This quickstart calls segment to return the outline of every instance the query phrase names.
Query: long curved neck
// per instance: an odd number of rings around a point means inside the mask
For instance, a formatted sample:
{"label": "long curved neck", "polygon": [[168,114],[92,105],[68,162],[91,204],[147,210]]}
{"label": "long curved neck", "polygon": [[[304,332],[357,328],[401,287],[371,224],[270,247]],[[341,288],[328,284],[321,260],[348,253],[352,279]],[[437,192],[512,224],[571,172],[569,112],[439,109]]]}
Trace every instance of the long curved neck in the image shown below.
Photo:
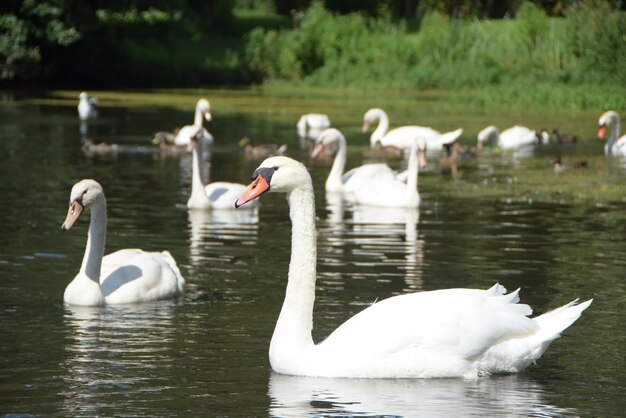
{"label": "long curved neck", "polygon": [[193,208],[207,208],[211,206],[208,198],[207,198],[201,174],[202,154],[202,148],[203,144],[198,141],[193,148],[192,159],[192,184],[191,195],[188,203],[188,207]]}
{"label": "long curved neck", "polygon": [[612,126],[606,145],[607,154],[612,155],[612,149],[619,136],[621,125],[620,120],[619,118],[615,118],[614,117]]}
{"label": "long curved neck", "polygon": [[337,141],[338,143],[338,149],[331,169],[325,185],[327,191],[341,191],[342,187],[342,176],[344,172],[347,156],[347,147],[346,142],[344,137],[339,137]]}
{"label": "long curved neck", "polygon": [[194,121],[194,125],[199,127],[203,126],[203,115],[199,107],[197,105],[196,107]]}
{"label": "long curved neck", "polygon": [[411,148],[408,165],[407,190],[407,198],[412,198],[414,199],[420,197],[417,189],[419,172],[419,164],[418,153],[419,152],[417,145],[413,145]]}
{"label": "long curved neck", "polygon": [[99,285],[102,261],[104,255],[104,251],[106,238],[106,226],[107,222],[106,203],[105,197],[102,195],[91,208],[91,216],[86,247],[81,267],[79,276],[84,276],[93,281]]}
{"label": "long curved neck", "polygon": [[302,351],[314,345],[311,333],[313,322],[313,308],[315,296],[316,269],[317,257],[317,236],[315,224],[315,206],[312,182],[308,184],[289,193],[287,197],[290,208],[290,217],[292,222],[291,257],[289,266],[288,281],[285,297],[272,339],[270,346],[270,360],[290,361],[286,358],[298,357]]}
{"label": "long curved neck", "polygon": [[377,118],[379,122],[379,124],[370,137],[370,142],[372,147],[374,147],[377,141],[381,140],[387,132],[389,128],[389,120],[387,115],[384,111],[380,110],[380,111],[376,113]]}

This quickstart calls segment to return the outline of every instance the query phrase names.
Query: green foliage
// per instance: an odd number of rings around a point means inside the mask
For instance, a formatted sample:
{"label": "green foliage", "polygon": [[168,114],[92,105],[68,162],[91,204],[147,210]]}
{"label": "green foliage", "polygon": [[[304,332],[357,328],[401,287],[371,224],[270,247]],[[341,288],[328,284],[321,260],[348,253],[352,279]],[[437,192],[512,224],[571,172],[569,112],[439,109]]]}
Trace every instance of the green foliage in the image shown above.
{"label": "green foliage", "polygon": [[[402,23],[394,23],[389,17],[369,18],[356,14],[340,16],[328,12],[318,3],[314,3],[306,12],[300,26],[290,29],[268,31],[261,29],[254,30],[247,39],[246,60],[249,69],[261,80],[283,80],[315,85],[334,85],[429,88],[465,88],[518,85],[523,87],[519,93],[537,84],[575,84],[590,83],[606,85],[613,84],[623,89],[626,78],[626,14],[611,10],[607,2],[583,2],[569,11],[566,18],[549,18],[544,10],[532,3],[522,3],[518,10],[517,18],[508,20],[465,20],[453,18],[436,11],[424,16],[418,33],[410,34]],[[573,100],[582,107],[602,103],[592,94],[583,94],[584,100]]]}

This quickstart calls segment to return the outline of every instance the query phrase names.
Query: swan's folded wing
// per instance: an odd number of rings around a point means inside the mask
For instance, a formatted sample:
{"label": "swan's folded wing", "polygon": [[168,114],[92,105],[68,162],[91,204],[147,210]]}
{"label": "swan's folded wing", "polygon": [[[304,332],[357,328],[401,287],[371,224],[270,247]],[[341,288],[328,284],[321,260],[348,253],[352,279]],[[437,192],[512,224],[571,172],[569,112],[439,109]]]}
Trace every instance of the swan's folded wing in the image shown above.
{"label": "swan's folded wing", "polygon": [[449,289],[439,291],[415,293],[393,297],[372,305],[348,320],[319,345],[326,346],[331,350],[353,355],[357,353],[363,357],[381,358],[408,350],[414,353],[437,353],[443,355],[457,356],[468,359],[482,353],[494,344],[501,340],[529,334],[537,330],[537,324],[525,316],[531,312],[529,306],[515,303],[515,297],[501,296],[490,296],[486,291],[470,289]]}

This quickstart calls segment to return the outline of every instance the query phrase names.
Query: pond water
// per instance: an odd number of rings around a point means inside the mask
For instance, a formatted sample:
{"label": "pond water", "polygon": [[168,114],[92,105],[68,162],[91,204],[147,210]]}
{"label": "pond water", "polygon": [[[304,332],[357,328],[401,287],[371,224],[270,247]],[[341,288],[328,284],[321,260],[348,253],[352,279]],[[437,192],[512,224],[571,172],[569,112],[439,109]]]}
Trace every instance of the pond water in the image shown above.
{"label": "pond water", "polygon": [[[0,168],[3,203],[0,212],[0,414],[11,416],[264,416],[621,416],[625,407],[625,299],[626,175],[622,163],[602,156],[602,142],[593,138],[599,112],[488,111],[457,106],[437,94],[320,92],[316,94],[273,92],[261,89],[166,92],[101,92],[100,116],[82,128],[76,115],[76,92],[53,92],[25,96],[5,93],[0,104]],[[453,287],[488,288],[498,281],[510,290],[522,287],[522,300],[540,313],[573,300],[595,298],[592,307],[548,349],[541,360],[522,374],[475,379],[395,380],[313,379],[272,374],[266,352],[284,293],[290,250],[290,225],[283,195],[265,195],[257,214],[246,215],[188,211],[185,206],[190,190],[190,155],[165,156],[137,146],[149,146],[152,133],[192,122],[194,102],[202,95],[212,100],[214,122],[208,127],[217,139],[210,166],[210,179],[246,182],[258,162],[243,159],[236,142],[246,134],[258,142],[287,143],[290,155],[309,165],[315,184],[318,221],[318,277],[313,339],[319,341],[345,320],[377,299],[408,292]],[[441,168],[434,157],[418,180],[422,203],[418,211],[382,211],[344,207],[326,199],[323,186],[330,162],[309,162],[294,133],[299,113],[323,110],[350,139],[349,167],[374,158],[367,150],[367,137],[358,131],[364,110],[375,105],[388,109],[394,125],[419,121],[442,130],[464,127],[463,142],[470,145],[479,129],[490,123],[503,127],[518,123],[577,133],[582,139],[575,146],[542,148],[526,159],[494,153],[462,161],[458,171]],[[68,232],[60,232],[72,184],[83,178],[95,178],[104,186],[108,204],[107,253],[121,248],[168,249],[175,258],[187,282],[187,293],[178,300],[130,306],[78,308],[63,306],[63,290],[79,269],[85,244],[87,216]],[[80,151],[85,138],[127,145],[134,152],[89,156]],[[549,160],[557,153],[569,160],[587,159],[588,170],[555,173]],[[390,164],[399,167],[405,163],[393,159]]]}

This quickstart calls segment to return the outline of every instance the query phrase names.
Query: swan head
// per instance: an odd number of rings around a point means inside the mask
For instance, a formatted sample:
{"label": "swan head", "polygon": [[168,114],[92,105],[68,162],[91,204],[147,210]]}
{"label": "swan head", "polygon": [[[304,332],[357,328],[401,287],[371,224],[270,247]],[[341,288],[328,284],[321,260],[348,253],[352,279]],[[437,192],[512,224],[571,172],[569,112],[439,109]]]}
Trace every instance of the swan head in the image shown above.
{"label": "swan head", "polygon": [[334,128],[330,128],[323,131],[317,138],[314,143],[314,147],[311,151],[311,158],[315,159],[315,158],[321,154],[323,150],[332,147],[341,142],[345,143],[345,138],[342,133],[338,130]]}
{"label": "swan head", "polygon": [[104,195],[103,190],[100,184],[94,180],[86,179],[75,184],[71,190],[69,206],[68,212],[65,220],[62,225],[62,230],[69,230],[76,222],[84,210],[90,207]]}
{"label": "swan head", "polygon": [[210,104],[208,100],[203,98],[197,102],[197,104],[196,109],[202,114],[207,121],[211,121],[212,118],[211,113]]}
{"label": "swan head", "polygon": [[485,145],[490,139],[498,136],[499,134],[499,130],[494,126],[492,125],[485,128],[478,133],[477,138],[477,145],[479,148]]}
{"label": "swan head", "polygon": [[381,115],[386,115],[382,109],[378,108],[371,108],[365,113],[363,118],[362,133],[366,133],[369,129],[370,125],[371,124],[379,120],[383,116]]}
{"label": "swan head", "polygon": [[79,99],[82,100],[87,100],[88,98],[88,94],[85,92],[81,92],[79,95]]}
{"label": "swan head", "polygon": [[275,156],[266,159],[261,164],[254,172],[251,177],[252,182],[235,203],[235,207],[237,208],[248,202],[257,198],[267,191],[288,193],[300,187],[306,187],[307,185],[312,189],[312,181],[309,172],[303,164],[291,158],[282,156]]}
{"label": "swan head", "polygon": [[619,115],[614,111],[608,111],[600,116],[598,123],[598,127],[599,127],[597,136],[601,139],[605,138],[607,128],[612,127],[619,119]]}

